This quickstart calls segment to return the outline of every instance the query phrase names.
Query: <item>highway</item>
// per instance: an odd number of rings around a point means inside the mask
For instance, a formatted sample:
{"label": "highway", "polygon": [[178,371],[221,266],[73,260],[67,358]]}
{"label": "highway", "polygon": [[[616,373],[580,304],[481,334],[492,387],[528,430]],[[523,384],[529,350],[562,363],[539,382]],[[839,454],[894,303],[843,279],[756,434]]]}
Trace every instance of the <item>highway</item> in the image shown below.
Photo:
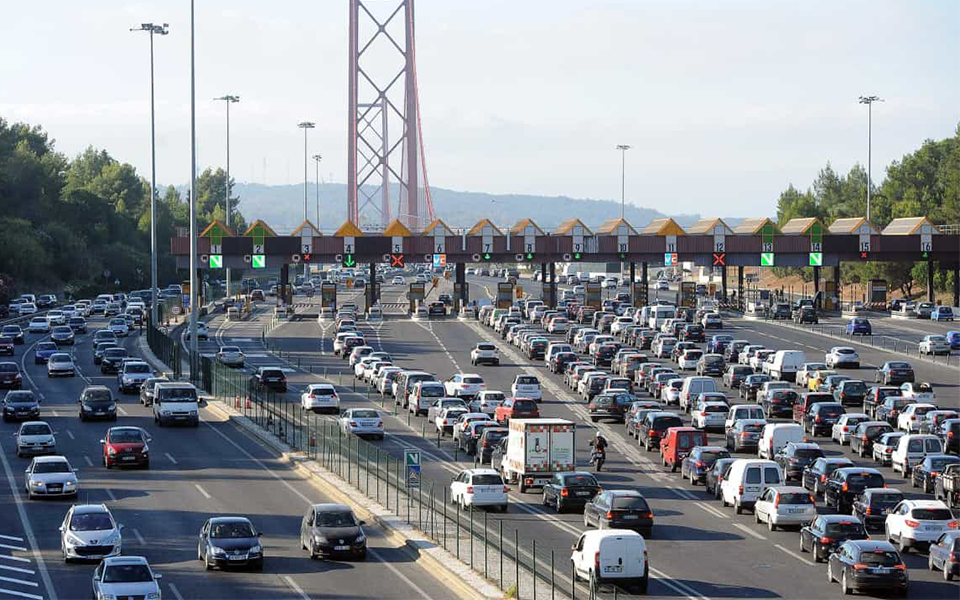
{"label": "highway", "polygon": [[[486,327],[450,318],[421,322],[393,315],[382,322],[360,324],[371,346],[389,352],[398,366],[428,370],[442,380],[457,372],[479,372],[490,389],[509,390],[515,374],[535,373],[544,384],[543,416],[566,418],[578,423],[578,463],[586,464],[590,456],[586,445],[596,426],[614,443],[606,470],[598,476],[604,488],[631,488],[643,492],[655,510],[656,524],[650,543],[650,560],[654,569],[650,592],[652,596],[703,598],[750,597],[818,598],[839,594],[837,587],[826,582],[824,566],[813,563],[809,556],[798,554],[797,531],[769,532],[755,524],[752,513],[738,516],[675,475],[663,472],[655,454],[648,454],[626,435],[621,425],[590,424],[583,401],[568,391],[560,377],[547,373],[541,361],[530,363]],[[348,370],[346,363],[333,355],[329,332],[324,335],[315,319],[286,321],[268,335],[269,339],[283,348],[285,364],[291,389],[285,399],[296,403],[301,386],[320,379],[307,371],[332,374]],[[512,505],[507,515],[489,514],[492,529],[501,518],[508,538],[518,529],[521,540],[537,539],[538,547],[554,551],[562,560],[569,555],[570,545],[584,528],[579,514],[556,515],[540,506],[539,493],[518,494],[515,489],[510,495]],[[448,437],[437,449],[435,434],[422,439],[423,417],[410,419],[404,413],[386,418],[387,437],[381,447],[399,456],[404,447],[417,447],[425,452],[424,478],[428,485],[445,486],[460,469],[474,465],[462,455],[455,457]],[[726,321],[722,331],[774,348],[806,350],[809,360],[817,360],[831,347],[844,342],[763,322],[734,319]],[[926,557],[912,553],[907,559],[911,581],[910,597],[928,598],[956,596],[957,586],[940,581],[939,575],[926,571]],[[960,407],[956,369],[913,360],[918,380],[933,382],[941,407]],[[470,367],[469,350],[481,339],[499,344],[502,359],[501,366]],[[875,366],[897,356],[877,350],[859,347],[862,363],[860,375],[870,383]],[[900,488],[910,497],[923,497],[886,467],[882,471],[889,484]],[[383,303],[399,303],[407,287],[383,285]],[[470,278],[472,299],[487,297],[482,287],[496,282],[491,278]],[[343,395],[342,407],[379,405],[379,397],[367,401],[360,395]],[[825,439],[817,439],[828,455],[852,453]],[[536,285],[527,279],[520,283],[536,297]],[[224,344],[235,340],[229,328],[222,335]],[[390,410],[392,399],[388,398],[384,409]],[[856,464],[874,465],[855,459]],[[317,309],[304,308],[305,314]]]}
{"label": "highway", "polygon": [[[80,486],[79,503],[105,503],[123,525],[123,554],[146,556],[157,573],[161,573],[163,597],[177,599],[293,598],[300,599],[331,597],[408,599],[444,597],[437,579],[386,538],[375,523],[365,526],[370,552],[366,561],[311,560],[299,543],[300,520],[310,504],[333,501],[257,441],[208,410],[203,410],[200,428],[154,427],[152,415],[133,394],[120,397],[118,422],[78,422],[77,401],[84,386],[106,384],[116,393],[115,377],[102,377],[92,359],[91,334],[105,322],[92,320],[89,334],[78,336],[74,352],[80,372],[76,378],[47,379],[45,365],[34,366],[32,348],[43,337],[27,334],[26,344],[17,347],[15,358],[25,372],[24,385],[42,398],[42,417],[56,430],[57,448],[79,471]],[[30,459],[15,457],[14,423],[0,424],[0,458],[6,483],[0,487],[0,502],[6,508],[0,517],[0,598],[55,599],[90,598],[90,576],[97,563],[65,564],[61,558],[58,528],[72,500],[26,500],[23,491],[23,471]],[[204,519],[217,515],[245,515],[262,531],[266,560],[263,573],[242,571],[206,572],[197,557],[197,536]],[[101,464],[100,440],[110,425],[142,426],[152,437],[150,470],[106,470]],[[126,338],[124,346],[135,351],[136,338]]]}

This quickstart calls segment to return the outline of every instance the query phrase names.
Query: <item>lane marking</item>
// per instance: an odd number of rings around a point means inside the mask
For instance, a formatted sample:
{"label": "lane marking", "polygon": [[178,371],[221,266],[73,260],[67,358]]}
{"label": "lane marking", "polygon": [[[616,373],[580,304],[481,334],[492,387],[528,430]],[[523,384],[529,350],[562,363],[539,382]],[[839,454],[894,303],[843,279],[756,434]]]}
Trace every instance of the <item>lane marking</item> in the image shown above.
{"label": "lane marking", "polygon": [[[60,416],[57,410],[51,410],[52,414],[54,417],[58,417]],[[42,397],[42,394],[41,395]]]}
{"label": "lane marking", "polygon": [[104,488],[105,492],[112,502],[116,503],[117,499],[113,493],[110,488]]}
{"label": "lane marking", "polygon": [[175,597],[178,600],[184,600],[183,596],[182,596],[177,588],[173,583],[169,583],[168,586],[171,592]]}
{"label": "lane marking", "polygon": [[722,519],[727,519],[728,515],[722,512],[718,509],[705,503],[701,502],[697,502],[697,506],[698,506],[707,512],[713,515]]}
{"label": "lane marking", "polygon": [[71,430],[67,429],[66,432],[67,436],[72,440],[74,440],[76,439],[74,435]]}
{"label": "lane marking", "polygon": [[754,531],[748,527],[742,524],[738,523],[734,523],[732,526],[740,530],[757,539],[766,540],[768,539],[764,536]]}
{"label": "lane marking", "polygon": [[0,543],[0,548],[12,550],[22,551],[24,552],[28,551],[26,547],[10,545],[6,544]]}
{"label": "lane marking", "polygon": [[177,460],[172,456],[168,453],[165,453],[165,455],[174,465],[178,464]]}
{"label": "lane marking", "polygon": [[801,561],[806,564],[810,566],[817,566],[814,562],[805,558],[799,554],[794,552],[779,544],[774,544],[774,547],[779,549],[794,558]]}
{"label": "lane marking", "polygon": [[137,528],[132,528],[132,531],[135,537],[140,545],[146,545],[145,541],[141,534]]}
{"label": "lane marking", "polygon": [[23,538],[15,536],[4,535],[0,535],[0,539],[4,539],[6,540],[24,542]]}
{"label": "lane marking", "polygon": [[18,567],[13,567],[4,565],[0,565],[0,569],[16,572],[32,575],[34,575],[35,571],[31,569],[22,568]]}
{"label": "lane marking", "polygon": [[284,575],[283,579],[291,589],[295,591],[299,596],[305,600],[311,600],[310,596],[304,592],[300,586],[296,584],[292,577],[288,575]]}
{"label": "lane marking", "polygon": [[117,411],[121,414],[125,416],[128,416],[128,414],[126,410],[121,406],[118,405],[117,407]]}
{"label": "lane marking", "polygon": [[25,563],[29,563],[31,560],[20,557],[12,556],[8,555],[0,554],[0,559],[5,559]]}
{"label": "lane marking", "polygon": [[212,496],[208,493],[198,484],[194,484],[194,486],[204,497],[208,499],[212,499]]}
{"label": "lane marking", "polygon": [[92,467],[93,465],[93,463],[89,456],[85,455],[83,457],[86,462],[88,466]]}
{"label": "lane marking", "polygon": [[25,580],[0,576],[0,581],[4,581],[32,587],[39,587],[39,584],[36,582]]}
{"label": "lane marking", "polygon": [[0,592],[18,597],[27,598],[33,600],[44,600],[42,596],[12,590],[4,588],[0,588]]}
{"label": "lane marking", "polygon": [[653,567],[649,567],[650,573],[654,574],[660,582],[675,591],[683,595],[689,600],[710,600],[707,596],[699,595],[696,591],[685,584],[676,580],[672,577],[661,571]]}

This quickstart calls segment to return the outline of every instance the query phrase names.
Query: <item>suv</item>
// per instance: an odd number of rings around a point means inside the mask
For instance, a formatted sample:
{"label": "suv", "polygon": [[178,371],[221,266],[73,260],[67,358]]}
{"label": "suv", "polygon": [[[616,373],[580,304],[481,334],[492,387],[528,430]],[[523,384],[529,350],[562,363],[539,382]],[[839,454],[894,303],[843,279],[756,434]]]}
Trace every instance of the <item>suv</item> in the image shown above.
{"label": "suv", "polygon": [[500,362],[499,353],[495,345],[487,342],[479,342],[471,352],[471,364],[476,366],[481,363],[493,364],[499,366]]}
{"label": "suv", "polygon": [[284,373],[280,368],[274,367],[260,367],[255,375],[252,376],[251,382],[254,387],[262,387],[282,393],[287,391],[287,381]]}

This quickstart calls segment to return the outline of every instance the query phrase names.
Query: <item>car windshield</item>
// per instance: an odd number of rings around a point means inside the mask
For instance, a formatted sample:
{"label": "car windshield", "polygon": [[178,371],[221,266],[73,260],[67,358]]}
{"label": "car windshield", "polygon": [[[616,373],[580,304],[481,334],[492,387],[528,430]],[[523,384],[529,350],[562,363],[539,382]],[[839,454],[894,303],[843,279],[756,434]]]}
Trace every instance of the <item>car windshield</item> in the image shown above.
{"label": "car windshield", "polygon": [[850,521],[842,521],[830,522],[825,525],[825,533],[838,537],[843,536],[861,535],[866,537],[866,531],[861,523],[852,520]]}
{"label": "car windshield", "polygon": [[20,436],[49,435],[53,432],[47,424],[31,424],[22,426],[20,432]]}
{"label": "car windshield", "polygon": [[169,401],[197,401],[197,394],[195,389],[191,388],[185,388],[174,387],[170,388],[162,388],[158,391],[162,400]]}
{"label": "car windshield", "polygon": [[131,429],[118,429],[110,432],[110,443],[139,443],[143,441],[142,435],[139,430]]}
{"label": "car windshield", "polygon": [[363,409],[358,410],[354,410],[352,413],[352,418],[377,418],[378,414],[375,410]]}
{"label": "car windshield", "polygon": [[323,512],[318,514],[316,524],[319,527],[350,527],[358,525],[356,520],[351,512],[346,512],[341,511],[337,512]]}
{"label": "car windshield", "polygon": [[249,538],[254,537],[253,528],[248,522],[236,522],[212,523],[210,530],[210,538]]}
{"label": "car windshield", "polygon": [[858,562],[873,567],[891,567],[902,563],[899,553],[895,551],[873,550],[859,553]]}
{"label": "car windshield", "polygon": [[818,448],[800,448],[795,450],[794,456],[801,458],[818,458],[824,455],[822,450]]}
{"label": "car windshield", "polygon": [[110,530],[114,528],[114,523],[108,514],[104,512],[95,512],[91,513],[84,513],[74,514],[70,522],[69,527],[71,531],[93,531]]}
{"label": "car windshield", "polygon": [[83,400],[87,402],[103,402],[112,400],[111,392],[105,388],[100,389],[89,389],[84,392]]}
{"label": "car windshield", "polygon": [[69,465],[66,461],[44,461],[35,463],[33,471],[35,473],[68,473],[72,471]]}
{"label": "car windshield", "polygon": [[5,398],[5,403],[10,404],[32,404],[37,403],[32,393],[33,392],[25,392],[19,393],[9,392]]}
{"label": "car windshield", "polygon": [[637,496],[614,496],[612,504],[612,508],[620,510],[649,510],[648,505],[644,498]]}
{"label": "car windshield", "polygon": [[17,365],[13,363],[5,363],[0,365],[0,372],[11,373],[17,373],[18,369]]}
{"label": "car windshield", "polygon": [[149,365],[142,363],[133,363],[131,364],[127,364],[124,369],[126,373],[132,373],[136,374],[151,373]]}
{"label": "car windshield", "polygon": [[127,583],[152,581],[152,576],[148,567],[144,564],[120,564],[107,566],[104,572],[102,581],[105,583]]}
{"label": "car windshield", "polygon": [[420,392],[420,397],[427,397],[431,398],[440,397],[444,396],[444,390],[442,386],[422,386]]}

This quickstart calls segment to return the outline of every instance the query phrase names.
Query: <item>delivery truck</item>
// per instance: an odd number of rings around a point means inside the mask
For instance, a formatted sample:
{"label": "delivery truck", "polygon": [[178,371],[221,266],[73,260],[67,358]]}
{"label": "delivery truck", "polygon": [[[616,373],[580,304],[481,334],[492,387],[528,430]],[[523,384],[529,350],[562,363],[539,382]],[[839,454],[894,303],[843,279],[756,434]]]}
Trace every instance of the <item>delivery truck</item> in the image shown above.
{"label": "delivery truck", "polygon": [[557,472],[572,471],[576,469],[575,446],[576,423],[562,419],[539,418],[535,419],[510,419],[509,424],[507,451],[501,462],[500,470],[505,480],[519,485],[519,492],[524,493],[529,487],[543,487]]}

